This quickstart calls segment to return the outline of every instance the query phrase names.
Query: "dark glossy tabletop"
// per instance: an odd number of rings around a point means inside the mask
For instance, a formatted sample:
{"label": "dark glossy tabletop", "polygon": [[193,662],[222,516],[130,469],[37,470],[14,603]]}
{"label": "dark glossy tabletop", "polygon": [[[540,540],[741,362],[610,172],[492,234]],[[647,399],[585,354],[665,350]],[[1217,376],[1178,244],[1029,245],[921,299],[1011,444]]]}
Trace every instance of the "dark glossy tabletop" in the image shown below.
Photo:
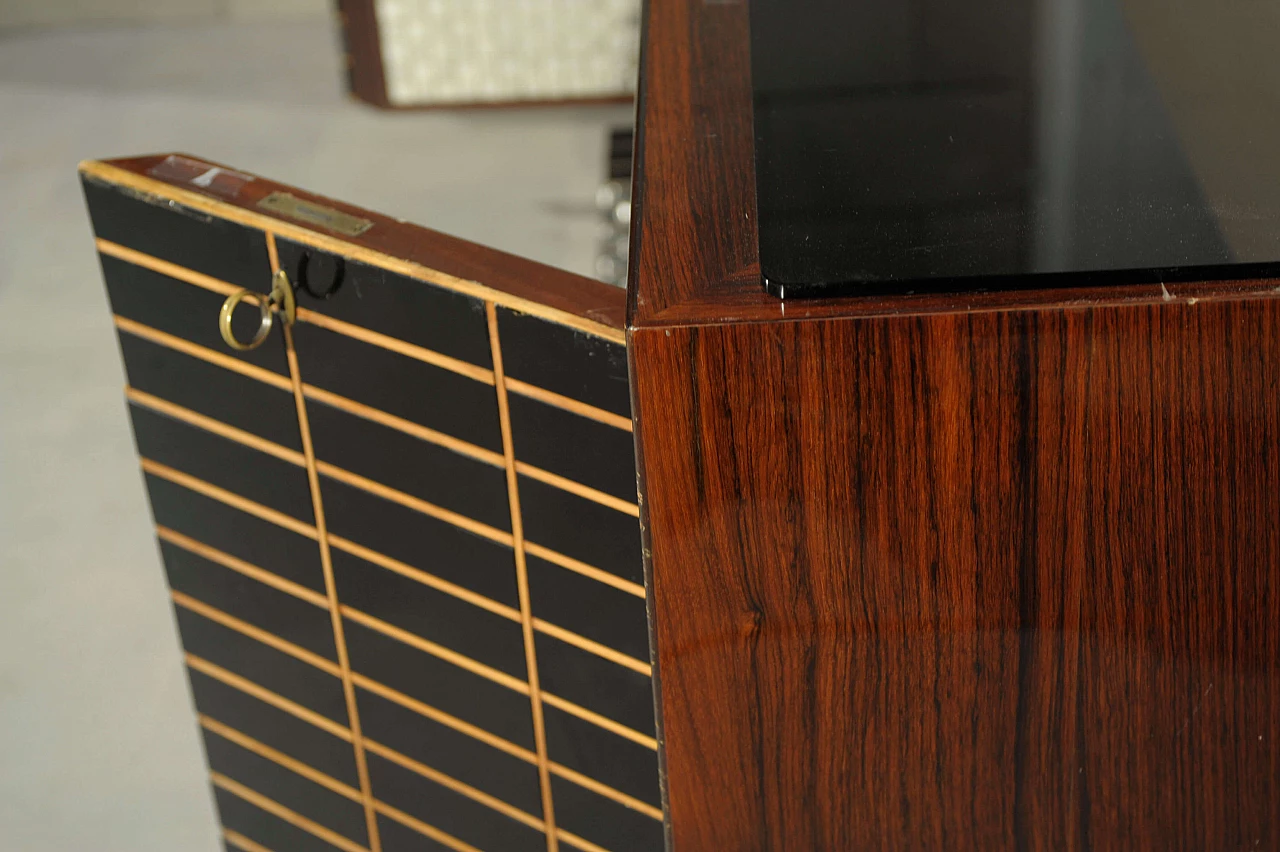
{"label": "dark glossy tabletop", "polygon": [[1275,0],[750,0],[761,268],[769,291],[784,296],[975,290],[1265,276],[1280,273],[1280,3]]}

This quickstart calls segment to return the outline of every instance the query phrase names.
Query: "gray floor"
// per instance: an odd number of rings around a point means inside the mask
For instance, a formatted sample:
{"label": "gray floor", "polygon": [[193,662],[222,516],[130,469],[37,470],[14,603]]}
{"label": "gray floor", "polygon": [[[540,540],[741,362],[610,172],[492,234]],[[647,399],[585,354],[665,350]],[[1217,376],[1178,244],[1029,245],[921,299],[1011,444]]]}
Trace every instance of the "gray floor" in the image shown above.
{"label": "gray floor", "polygon": [[77,160],[180,149],[589,275],[601,230],[591,206],[603,169],[605,127],[629,121],[629,108],[531,110],[385,115],[351,103],[340,92],[335,38],[325,23],[0,35],[0,732],[0,850],[31,850],[214,850],[219,846],[194,723],[121,395],[124,380],[75,176]]}

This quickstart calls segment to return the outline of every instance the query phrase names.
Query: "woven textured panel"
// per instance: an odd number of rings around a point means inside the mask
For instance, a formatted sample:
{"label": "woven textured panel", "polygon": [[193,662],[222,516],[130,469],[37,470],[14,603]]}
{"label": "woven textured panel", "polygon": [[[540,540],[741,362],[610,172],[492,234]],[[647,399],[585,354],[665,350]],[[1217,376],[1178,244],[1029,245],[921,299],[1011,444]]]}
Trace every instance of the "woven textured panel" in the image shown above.
{"label": "woven textured panel", "polygon": [[440,103],[548,100],[618,96],[634,92],[637,73],[639,0],[387,0],[378,0],[376,6],[388,98],[394,106],[407,106]]}

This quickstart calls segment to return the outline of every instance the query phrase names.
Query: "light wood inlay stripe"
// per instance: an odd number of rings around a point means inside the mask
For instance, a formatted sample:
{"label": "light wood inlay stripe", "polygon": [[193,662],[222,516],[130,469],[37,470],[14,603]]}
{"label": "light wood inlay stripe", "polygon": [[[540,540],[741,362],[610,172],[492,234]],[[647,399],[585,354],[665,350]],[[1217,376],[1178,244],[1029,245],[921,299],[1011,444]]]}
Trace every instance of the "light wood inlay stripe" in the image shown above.
{"label": "light wood inlay stripe", "polygon": [[341,672],[337,665],[319,655],[237,618],[181,592],[174,590],[170,594],[176,604],[199,615],[275,649],[336,677],[341,677]]}
{"label": "light wood inlay stripe", "polygon": [[396,764],[539,831],[546,831],[545,823],[536,817],[499,799],[462,782],[389,748],[366,738],[366,748],[371,752],[379,755]]}
{"label": "light wood inlay stripe", "polygon": [[361,792],[338,780],[235,729],[204,714],[200,714],[198,718],[200,725],[207,730],[232,742],[259,756],[276,763],[313,782],[358,803],[363,803],[363,797]]}
{"label": "light wood inlay stripe", "polygon": [[492,371],[420,346],[321,314],[305,308],[297,308],[298,320],[323,328],[434,366],[454,372],[485,384],[493,385],[494,380]]}
{"label": "light wood inlay stripe", "polygon": [[149,341],[251,378],[285,391],[291,391],[292,387],[288,379],[274,372],[240,360],[223,353],[192,343],[184,339],[121,316],[114,314],[114,324],[120,330]]}
{"label": "light wood inlay stripe", "polygon": [[353,738],[349,729],[315,712],[277,694],[215,664],[187,652],[184,659],[189,667],[311,724],[348,742]]}
{"label": "light wood inlay stripe", "polygon": [[225,790],[292,825],[329,843],[346,852],[371,852],[363,846],[301,815],[248,787],[218,772],[211,772],[210,777],[215,786]]}
{"label": "light wood inlay stripe", "polygon": [[515,465],[518,473],[609,507],[637,518],[639,517],[639,506],[635,504],[561,476],[523,462],[517,461]]}
{"label": "light wood inlay stripe", "polygon": [[624,417],[566,396],[509,377],[506,381],[508,391],[542,402],[629,432],[634,429],[630,418]]}
{"label": "light wood inlay stripe", "polygon": [[323,609],[328,609],[328,601],[325,596],[306,587],[232,556],[164,526],[156,525],[157,536],[161,539],[191,552],[196,555],[312,604]]}
{"label": "light wood inlay stripe", "polygon": [[526,541],[524,545],[525,552],[543,559],[643,599],[645,595],[644,587],[615,575],[532,542]]}
{"label": "light wood inlay stripe", "polygon": [[242,289],[236,285],[118,244],[98,237],[95,244],[101,253],[224,296],[228,296]]}
{"label": "light wood inlay stripe", "polygon": [[150,195],[172,200],[192,209],[285,237],[291,240],[350,259],[366,263],[422,281],[427,284],[467,295],[479,300],[492,300],[509,308],[625,345],[625,330],[603,324],[486,286],[310,229],[298,223],[240,207],[193,190],[180,187],[100,161],[82,161],[78,167],[81,174],[108,183],[126,187]]}
{"label": "light wood inlay stripe", "polygon": [[460,719],[355,672],[352,679],[358,686],[447,727],[451,728],[531,764],[537,765],[536,755],[532,752]]}
{"label": "light wood inlay stripe", "polygon": [[140,461],[144,471],[184,487],[266,521],[273,523],[314,540],[318,538],[316,528],[283,513],[242,497],[231,492],[165,465],[153,461],[144,457]]}
{"label": "light wood inlay stripe", "polygon": [[304,383],[303,390],[307,397],[395,430],[501,468],[505,463],[502,455],[413,422],[371,407],[315,386]]}
{"label": "light wood inlay stripe", "polygon": [[[332,563],[324,508],[298,358],[290,325],[282,323],[281,329],[284,339],[306,468],[312,499],[319,551],[339,668],[347,710],[354,756],[365,812],[370,852],[381,852],[381,843],[365,754],[355,689],[352,679],[342,617],[339,610],[336,582]],[[266,236],[273,258],[277,257],[274,248],[275,234],[269,231]],[[273,265],[272,274],[278,272],[278,266]]]}
{"label": "light wood inlay stripe", "polygon": [[530,691],[526,682],[409,632],[346,605],[341,605],[342,614],[354,621],[380,633],[503,686],[525,695]]}
{"label": "light wood inlay stripe", "polygon": [[378,812],[457,852],[481,852],[481,850],[403,812],[381,801],[377,801],[375,805]]}
{"label": "light wood inlay stripe", "polygon": [[330,533],[329,540],[331,545],[352,555],[452,596],[513,621],[520,621],[519,611],[429,573]]}
{"label": "light wood inlay stripe", "polygon": [[[275,233],[267,228],[265,234],[269,265],[272,272],[274,285],[274,276],[280,268],[279,256],[276,241]],[[296,287],[297,282],[289,282]],[[296,314],[296,305],[295,307],[295,316]]]}
{"label": "light wood inlay stripe", "polygon": [[527,688],[530,699],[536,755],[542,798],[548,852],[558,852],[558,840],[551,783],[532,615],[532,609],[524,547],[523,526],[502,350],[495,304],[487,301],[485,307],[488,326],[506,468],[518,593],[527,669]]}
{"label": "light wood inlay stripe", "polygon": [[651,677],[652,673],[650,664],[635,658],[538,618],[534,618],[533,623],[536,630],[632,670]]}
{"label": "light wood inlay stripe", "polygon": [[227,843],[245,852],[271,852],[273,851],[243,835],[230,829],[223,829],[223,836]]}
{"label": "light wood inlay stripe", "polygon": [[[562,765],[553,762],[550,769],[554,774],[619,803],[631,809],[642,813],[658,821],[662,821],[663,815],[662,810]],[[658,781],[655,776],[655,786]]]}
{"label": "light wood inlay stripe", "polygon": [[568,844],[586,852],[609,852],[611,851],[560,828],[557,832],[558,838]]}
{"label": "light wood inlay stripe", "polygon": [[134,403],[199,428],[301,467],[305,466],[303,454],[258,436],[134,388],[127,387],[125,396]]}
{"label": "light wood inlay stripe", "polygon": [[455,512],[443,508],[422,499],[414,497],[362,476],[352,473],[327,462],[319,461],[315,463],[318,472],[337,480],[440,520],[501,544],[511,546],[513,538],[510,534]]}
{"label": "light wood inlay stripe", "polygon": [[656,739],[588,709],[547,692],[542,692],[543,702],[634,742],[656,751],[657,743]]}

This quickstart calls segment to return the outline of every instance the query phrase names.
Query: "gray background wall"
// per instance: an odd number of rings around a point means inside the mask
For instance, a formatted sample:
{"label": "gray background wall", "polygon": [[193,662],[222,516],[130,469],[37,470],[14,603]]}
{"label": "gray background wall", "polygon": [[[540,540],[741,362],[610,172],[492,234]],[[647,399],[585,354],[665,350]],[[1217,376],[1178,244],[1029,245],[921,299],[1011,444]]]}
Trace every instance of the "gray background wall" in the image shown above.
{"label": "gray background wall", "polygon": [[239,20],[323,16],[330,11],[330,0],[0,0],[0,28],[111,23],[134,23],[206,20]]}

